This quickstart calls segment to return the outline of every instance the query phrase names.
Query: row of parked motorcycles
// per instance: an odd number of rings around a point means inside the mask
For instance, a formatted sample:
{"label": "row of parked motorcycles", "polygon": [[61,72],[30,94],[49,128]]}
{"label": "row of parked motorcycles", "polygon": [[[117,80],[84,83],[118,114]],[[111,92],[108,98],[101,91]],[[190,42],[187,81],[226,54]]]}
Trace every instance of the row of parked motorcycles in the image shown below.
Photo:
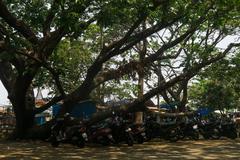
{"label": "row of parked motorcycles", "polygon": [[59,146],[60,143],[70,143],[79,147],[83,148],[87,142],[101,144],[105,146],[112,144],[118,144],[124,142],[130,146],[134,145],[134,141],[137,141],[138,143],[142,143],[146,140],[143,126],[131,124],[129,120],[125,120],[119,116],[114,116],[108,119],[101,123],[87,127],[83,121],[76,120],[69,116],[69,114],[65,114],[63,118],[58,118],[52,126],[51,129],[51,134],[49,140],[54,148],[55,147]]}
{"label": "row of parked motorcycles", "polygon": [[62,118],[58,118],[52,126],[51,129],[51,134],[49,140],[54,148],[55,147],[59,146],[60,143],[70,143],[79,147],[82,148],[84,147],[86,143],[95,143],[103,145],[115,145],[121,143],[125,143],[129,146],[132,146],[135,142],[140,144],[153,139],[158,138],[174,142],[185,139],[196,140],[200,138],[209,139],[218,139],[222,137],[225,137],[233,139],[237,138],[238,134],[236,126],[234,122],[230,120],[226,121],[221,119],[203,120],[197,116],[194,116],[188,119],[187,121],[177,120],[173,123],[160,123],[156,121],[157,120],[150,116],[146,116],[144,123],[140,125],[138,124],[134,124],[131,120],[127,119],[122,116],[113,114],[113,116],[102,122],[95,125],[86,127],[84,121],[77,120],[72,118],[68,113]]}
{"label": "row of parked motorcycles", "polygon": [[191,117],[186,120],[180,120],[176,119],[174,123],[167,123],[163,124],[157,122],[153,119],[150,118],[145,124],[146,128],[145,132],[146,132],[147,137],[149,137],[149,139],[154,138],[162,138],[169,141],[174,142],[181,140],[188,139],[193,140],[197,140],[201,138],[206,139],[219,139],[222,137],[224,137],[232,139],[236,139],[238,136],[238,131],[236,123],[230,119],[214,118],[203,119],[197,115]]}

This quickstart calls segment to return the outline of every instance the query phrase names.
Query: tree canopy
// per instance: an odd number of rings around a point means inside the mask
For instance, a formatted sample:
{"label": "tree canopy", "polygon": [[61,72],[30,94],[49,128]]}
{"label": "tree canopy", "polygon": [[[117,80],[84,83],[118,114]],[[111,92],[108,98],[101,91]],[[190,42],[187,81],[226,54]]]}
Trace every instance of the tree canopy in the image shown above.
{"label": "tree canopy", "polygon": [[[145,79],[154,78],[153,67],[162,66],[157,75],[161,74],[161,79],[158,83],[152,82],[152,86],[143,95],[124,107],[120,107],[119,111],[139,111],[143,103],[157,94],[172,90],[180,84],[189,80],[203,68],[223,58],[230,53],[234,54],[235,49],[240,43],[230,43],[225,49],[221,49],[216,46],[226,37],[230,35],[239,35],[239,13],[240,5],[238,0],[202,1],[195,0],[191,1],[181,0],[176,1],[172,0],[92,0],[39,0],[31,1],[9,0],[0,0],[0,78],[8,92],[10,100],[13,106],[17,121],[16,131],[18,137],[23,137],[28,130],[34,126],[33,119],[35,114],[42,112],[61,99],[63,103],[60,114],[70,111],[74,103],[84,100],[89,99],[99,86],[119,82],[119,80],[126,80],[130,83],[134,81],[136,73],[143,73]],[[55,97],[47,104],[39,108],[35,108],[34,103],[33,88],[42,84],[56,88]],[[93,122],[110,115],[111,111],[102,113],[93,118]],[[144,57],[138,58],[143,42],[146,48]],[[51,80],[43,77],[51,75]]]}

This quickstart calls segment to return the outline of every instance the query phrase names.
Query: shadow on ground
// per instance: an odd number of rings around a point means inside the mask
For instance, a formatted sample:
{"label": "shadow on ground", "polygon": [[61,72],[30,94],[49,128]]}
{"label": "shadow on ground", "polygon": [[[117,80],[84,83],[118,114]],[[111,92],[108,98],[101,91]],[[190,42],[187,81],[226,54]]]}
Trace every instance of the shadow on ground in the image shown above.
{"label": "shadow on ground", "polygon": [[240,139],[237,140],[216,140],[206,141],[202,140],[198,141],[182,141],[175,143],[169,143],[164,141],[152,142],[148,142],[141,145],[137,144],[132,147],[129,147],[125,145],[104,147],[101,146],[89,145],[82,149],[80,149],[74,146],[66,144],[61,145],[57,148],[52,148],[49,143],[45,142],[34,142],[30,141],[24,142],[18,142],[0,141],[0,159],[6,160],[23,159],[21,160],[30,159],[42,159],[47,160],[52,159],[59,160],[92,159],[112,159],[135,159],[133,160],[140,159],[138,160],[147,159],[147,160],[168,159],[180,160],[187,159],[217,159],[215,160],[224,159],[240,159]]}

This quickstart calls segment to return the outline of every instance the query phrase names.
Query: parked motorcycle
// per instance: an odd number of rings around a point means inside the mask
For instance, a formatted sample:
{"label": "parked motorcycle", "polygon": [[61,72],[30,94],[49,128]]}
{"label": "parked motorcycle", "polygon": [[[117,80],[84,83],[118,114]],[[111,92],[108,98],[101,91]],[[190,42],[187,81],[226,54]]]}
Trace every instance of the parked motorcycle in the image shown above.
{"label": "parked motorcycle", "polygon": [[147,139],[147,140],[151,140],[153,138],[160,138],[171,141],[171,142],[175,142],[179,140],[180,128],[177,124],[160,124],[155,121],[155,120],[150,117],[151,118],[147,118],[145,124],[145,131]]}
{"label": "parked motorcycle", "polygon": [[198,140],[199,139],[199,135],[198,124],[193,121],[189,122],[182,123],[178,124],[180,125],[180,132],[179,132],[180,134],[179,135],[180,139],[184,139],[187,138],[195,140]]}
{"label": "parked motorcycle", "polygon": [[159,131],[160,133],[159,129],[160,131],[160,124],[156,122],[154,118],[149,116],[147,117],[146,118],[144,124],[145,131],[146,135],[146,141],[148,141],[154,138],[158,138],[160,134]]}
{"label": "parked motorcycle", "polygon": [[96,143],[101,144],[105,146],[111,144],[111,143],[115,143],[115,141],[112,135],[112,129],[107,126],[103,124],[100,124],[96,125],[89,127],[87,133],[88,133],[89,141],[93,143]]}
{"label": "parked motorcycle", "polygon": [[205,139],[219,139],[220,137],[220,132],[218,127],[218,123],[213,121],[209,121],[207,122],[203,121],[199,121],[198,124],[199,132],[204,138]]}
{"label": "parked motorcycle", "polygon": [[139,124],[134,124],[129,127],[131,127],[134,139],[138,144],[140,144],[144,143],[144,140],[145,142],[147,138],[146,135],[144,126]]}
{"label": "parked motorcycle", "polygon": [[180,133],[180,127],[176,124],[167,124],[165,125],[161,125],[160,132],[160,138],[162,138],[166,140],[169,140],[171,142],[175,142],[179,140],[179,136],[178,136]]}
{"label": "parked motorcycle", "polygon": [[70,143],[79,147],[82,148],[85,146],[85,143],[88,139],[86,132],[86,129],[80,120],[78,124],[74,124],[68,125],[71,119],[68,115],[63,118],[58,118],[55,123],[51,128],[50,142],[53,147],[58,147],[60,143]]}
{"label": "parked motorcycle", "polygon": [[232,139],[236,139],[238,134],[237,132],[237,128],[235,123],[231,121],[227,122],[223,122],[219,123],[218,129],[220,132],[220,136],[222,137],[226,137]]}
{"label": "parked motorcycle", "polygon": [[117,144],[121,142],[125,142],[129,145],[127,146],[132,146],[134,142],[133,133],[131,127],[129,126],[129,122],[127,120],[123,120],[123,118],[118,116],[114,116],[112,121],[110,125],[112,130],[113,137],[115,141]]}

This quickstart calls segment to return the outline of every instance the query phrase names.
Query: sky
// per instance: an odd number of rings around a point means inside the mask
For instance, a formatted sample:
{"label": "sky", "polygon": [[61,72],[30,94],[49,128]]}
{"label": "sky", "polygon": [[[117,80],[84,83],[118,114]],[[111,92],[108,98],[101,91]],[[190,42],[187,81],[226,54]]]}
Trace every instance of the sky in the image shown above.
{"label": "sky", "polygon": [[3,85],[1,81],[0,82],[0,106],[3,105],[9,104],[9,100],[7,98],[8,95],[6,90]]}
{"label": "sky", "polygon": [[[7,97],[8,96],[7,92],[2,83],[0,79],[0,106],[3,105],[8,105],[9,103],[9,101]],[[237,36],[230,36],[232,37],[228,37],[221,41],[218,45],[218,47],[222,48],[226,48],[229,44],[229,43],[238,41],[239,42],[240,40],[235,38],[237,38]],[[44,98],[45,97],[47,96],[47,92],[49,91],[43,91],[42,93]]]}
{"label": "sky", "polygon": [[[8,97],[7,99],[8,94],[1,81],[0,79],[0,106],[7,105],[11,104],[10,103]],[[48,95],[49,91],[50,90],[44,89],[42,90],[41,91],[43,96],[45,99]],[[37,90],[38,89],[34,89],[34,94],[36,98]]]}

